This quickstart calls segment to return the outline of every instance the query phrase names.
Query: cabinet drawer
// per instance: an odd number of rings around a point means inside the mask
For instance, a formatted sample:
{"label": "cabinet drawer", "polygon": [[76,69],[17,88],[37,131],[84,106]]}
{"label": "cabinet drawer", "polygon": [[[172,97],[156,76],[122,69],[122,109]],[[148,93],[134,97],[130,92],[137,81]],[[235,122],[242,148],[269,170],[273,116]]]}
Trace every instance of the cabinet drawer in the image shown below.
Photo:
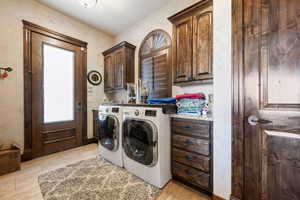
{"label": "cabinet drawer", "polygon": [[205,138],[210,138],[210,123],[197,120],[176,119],[173,119],[172,124],[172,129],[173,133],[184,134],[192,136],[204,137]]}
{"label": "cabinet drawer", "polygon": [[210,158],[208,157],[203,156],[188,152],[174,148],[173,147],[172,154],[172,159],[180,163],[182,163],[188,165],[206,172],[209,172],[210,170]]}
{"label": "cabinet drawer", "polygon": [[205,189],[209,189],[210,187],[210,175],[195,169],[189,167],[178,163],[173,161],[172,164],[172,171],[173,175],[179,178],[183,179],[187,182]]}
{"label": "cabinet drawer", "polygon": [[173,141],[173,146],[178,147],[185,150],[191,151],[202,154],[203,155],[209,156],[210,154],[210,142],[206,140],[193,138],[192,137],[177,135],[178,134],[174,134],[172,135]]}

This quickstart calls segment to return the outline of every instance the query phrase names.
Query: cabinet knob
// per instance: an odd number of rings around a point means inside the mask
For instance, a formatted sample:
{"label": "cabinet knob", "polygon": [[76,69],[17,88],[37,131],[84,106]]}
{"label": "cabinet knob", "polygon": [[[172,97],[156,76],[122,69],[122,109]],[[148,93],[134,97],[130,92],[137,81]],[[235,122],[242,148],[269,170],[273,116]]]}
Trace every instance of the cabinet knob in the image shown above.
{"label": "cabinet knob", "polygon": [[189,139],[188,139],[184,142],[188,145],[193,145],[193,142]]}
{"label": "cabinet knob", "polygon": [[187,173],[185,174],[192,175],[193,174],[193,170],[192,169],[188,169],[184,171]]}
{"label": "cabinet knob", "polygon": [[191,161],[193,160],[193,156],[191,155],[187,155],[186,158],[186,160]]}
{"label": "cabinet knob", "polygon": [[182,127],[185,129],[192,129],[192,126],[187,125],[187,126]]}

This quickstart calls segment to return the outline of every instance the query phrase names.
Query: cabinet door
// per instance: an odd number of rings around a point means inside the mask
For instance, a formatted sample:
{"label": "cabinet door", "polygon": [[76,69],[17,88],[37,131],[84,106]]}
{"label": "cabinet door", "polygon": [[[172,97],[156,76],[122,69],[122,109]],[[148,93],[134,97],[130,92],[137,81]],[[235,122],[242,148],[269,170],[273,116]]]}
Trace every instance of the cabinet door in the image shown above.
{"label": "cabinet door", "polygon": [[140,62],[141,64],[140,72],[140,76],[142,83],[142,87],[148,88],[150,93],[149,96],[151,99],[152,97],[152,92],[154,89],[154,66],[153,57],[151,56],[152,57],[143,58],[142,57]]}
{"label": "cabinet door", "polygon": [[109,55],[105,57],[104,62],[104,86],[106,91],[115,89],[114,88],[114,57],[111,55]]}
{"label": "cabinet door", "polygon": [[179,21],[174,24],[174,34],[173,38],[175,39],[174,44],[173,53],[174,81],[175,83],[188,81],[191,80],[192,76],[192,17],[188,17]]}
{"label": "cabinet door", "polygon": [[210,7],[198,13],[193,17],[193,73],[193,79],[196,80],[201,80],[208,79],[212,78],[212,7]]}
{"label": "cabinet door", "polygon": [[170,69],[169,68],[169,60],[168,62],[169,51],[167,50],[162,50],[161,52],[157,53],[156,54],[149,57],[141,58],[141,64],[140,71],[141,69],[140,77],[142,81],[142,87],[145,87],[149,89],[149,98],[161,98],[168,97],[172,96],[171,91],[171,82],[169,74],[171,73]]}
{"label": "cabinet door", "polygon": [[114,88],[117,89],[123,89],[125,85],[124,80],[124,65],[125,61],[124,57],[124,53],[123,49],[119,50],[114,53],[115,64],[114,69]]}

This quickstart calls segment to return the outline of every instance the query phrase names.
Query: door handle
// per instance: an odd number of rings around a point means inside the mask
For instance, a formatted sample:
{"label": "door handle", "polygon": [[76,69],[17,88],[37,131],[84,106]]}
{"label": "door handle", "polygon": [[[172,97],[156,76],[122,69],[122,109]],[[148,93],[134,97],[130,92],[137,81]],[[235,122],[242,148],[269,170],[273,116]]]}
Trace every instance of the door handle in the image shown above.
{"label": "door handle", "polygon": [[267,124],[272,123],[272,121],[263,119],[259,119],[256,115],[252,115],[248,117],[248,123],[252,126],[254,126],[258,124]]}
{"label": "door handle", "polygon": [[77,109],[81,109],[82,105],[81,101],[80,103],[79,101],[77,104]]}

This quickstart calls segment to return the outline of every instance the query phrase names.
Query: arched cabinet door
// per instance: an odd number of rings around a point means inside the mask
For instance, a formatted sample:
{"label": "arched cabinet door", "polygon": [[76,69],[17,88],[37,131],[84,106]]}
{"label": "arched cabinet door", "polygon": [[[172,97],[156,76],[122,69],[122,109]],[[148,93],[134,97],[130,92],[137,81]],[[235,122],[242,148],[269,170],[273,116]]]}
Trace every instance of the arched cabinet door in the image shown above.
{"label": "arched cabinet door", "polygon": [[161,30],[154,30],[147,35],[141,45],[139,53],[140,63],[140,78],[142,81],[142,87],[148,88],[150,92],[149,97],[152,98],[160,98],[167,97],[171,96],[172,79],[171,58],[171,39],[169,35],[165,31]]}

